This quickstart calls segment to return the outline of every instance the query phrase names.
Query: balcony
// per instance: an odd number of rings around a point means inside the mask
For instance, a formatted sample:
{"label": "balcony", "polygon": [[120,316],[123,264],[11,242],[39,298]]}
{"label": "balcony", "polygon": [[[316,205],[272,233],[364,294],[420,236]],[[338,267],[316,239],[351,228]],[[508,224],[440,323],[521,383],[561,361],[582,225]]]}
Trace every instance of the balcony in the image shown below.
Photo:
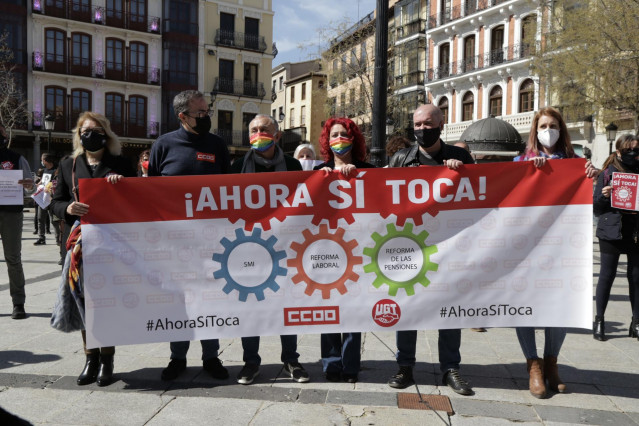
{"label": "balcony", "polygon": [[418,34],[425,34],[426,26],[426,21],[422,19],[418,19],[418,20],[402,25],[396,28],[396,41]]}
{"label": "balcony", "polygon": [[261,52],[262,53],[266,52],[267,46],[264,37],[256,34],[250,34],[219,29],[217,28],[214,43],[216,45]]}
{"label": "balcony", "polygon": [[86,58],[70,57],[63,55],[44,54],[38,51],[34,51],[32,59],[32,66],[34,71],[39,71],[76,76],[80,76],[122,81],[144,84],[160,85],[160,70],[157,68],[152,68],[137,66],[126,66],[123,64],[114,64],[101,61],[92,61]]}
{"label": "balcony", "polygon": [[229,79],[217,77],[215,78],[214,87],[211,93],[220,94],[229,94],[239,96],[254,97],[263,99],[266,94],[263,83],[240,80]]}
{"label": "balcony", "polygon": [[[116,135],[120,137],[139,138],[153,139],[159,137],[159,123],[154,121],[147,122],[147,124],[137,125],[123,121],[118,122],[114,120],[111,124],[112,129]],[[76,120],[80,112],[76,111],[67,116],[63,114],[55,114],[55,132],[70,132],[76,124]],[[32,111],[32,125],[34,130],[44,130],[44,118],[47,113],[36,111]]]}
{"label": "balcony", "polygon": [[474,71],[483,69],[524,59],[533,55],[536,49],[535,45],[527,43],[523,43],[494,50],[485,54],[477,55],[448,64],[443,64],[437,67],[426,70],[426,83],[454,76],[462,75]]}
{"label": "balcony", "polygon": [[219,129],[213,129],[213,133],[221,137],[224,141],[227,146],[246,147],[250,147],[248,131],[237,130]]}
{"label": "balcony", "polygon": [[407,87],[424,84],[424,77],[425,71],[418,70],[416,71],[408,72],[408,73],[396,76],[395,79],[395,90],[398,90]]}
{"label": "balcony", "polygon": [[32,0],[32,9],[34,13],[52,17],[119,28],[136,31],[159,34],[161,29],[161,19],[158,17],[154,17],[129,13],[119,10],[111,9],[100,6],[89,6],[73,0],[59,0],[53,1],[48,4],[41,0]]}

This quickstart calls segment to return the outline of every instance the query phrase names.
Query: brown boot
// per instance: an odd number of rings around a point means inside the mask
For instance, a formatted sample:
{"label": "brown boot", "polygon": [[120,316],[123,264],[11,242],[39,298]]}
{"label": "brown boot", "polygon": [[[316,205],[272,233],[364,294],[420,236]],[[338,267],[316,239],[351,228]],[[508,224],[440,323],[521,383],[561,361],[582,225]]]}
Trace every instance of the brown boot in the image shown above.
{"label": "brown boot", "polygon": [[527,370],[529,374],[529,388],[530,392],[534,397],[539,398],[545,398],[546,394],[546,390],[544,378],[543,373],[543,361],[538,358],[534,359],[527,359]]}
{"label": "brown boot", "polygon": [[546,356],[544,359],[544,377],[548,380],[548,384],[550,389],[556,392],[562,393],[566,391],[566,386],[561,380],[558,373],[557,357],[550,356]]}

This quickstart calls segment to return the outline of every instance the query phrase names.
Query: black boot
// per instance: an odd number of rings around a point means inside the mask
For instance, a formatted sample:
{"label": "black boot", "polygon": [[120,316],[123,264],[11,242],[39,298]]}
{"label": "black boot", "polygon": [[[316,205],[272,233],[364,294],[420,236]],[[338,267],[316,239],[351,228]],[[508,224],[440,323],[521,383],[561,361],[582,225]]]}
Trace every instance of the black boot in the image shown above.
{"label": "black boot", "polygon": [[637,319],[634,317],[632,317],[631,322],[629,328],[629,337],[633,337],[636,338],[638,337],[636,327],[637,323]]}
{"label": "black boot", "polygon": [[114,354],[107,355],[101,354],[100,357],[100,366],[97,378],[97,385],[101,387],[106,386],[112,383],[113,379],[113,371],[114,365],[113,360]]}
{"label": "black boot", "polygon": [[604,317],[602,316],[595,316],[595,320],[593,324],[593,337],[595,340],[602,341],[606,341],[607,339],[605,335],[605,324]]}
{"label": "black boot", "polygon": [[95,382],[98,373],[99,365],[99,354],[86,354],[86,363],[84,368],[77,380],[77,384],[81,386],[89,384]]}

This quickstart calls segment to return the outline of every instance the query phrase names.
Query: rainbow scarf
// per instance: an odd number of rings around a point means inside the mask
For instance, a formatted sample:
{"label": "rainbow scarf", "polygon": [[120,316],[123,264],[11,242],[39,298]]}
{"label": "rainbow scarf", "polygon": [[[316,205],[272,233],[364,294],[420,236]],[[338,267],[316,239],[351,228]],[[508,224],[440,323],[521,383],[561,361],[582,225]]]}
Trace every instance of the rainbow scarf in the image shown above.
{"label": "rainbow scarf", "polygon": [[345,137],[340,136],[329,141],[331,150],[335,153],[339,155],[344,155],[352,148],[353,140]]}
{"label": "rainbow scarf", "polygon": [[263,152],[269,149],[274,145],[274,141],[273,136],[267,133],[256,133],[251,136],[250,140],[251,148],[261,152]]}

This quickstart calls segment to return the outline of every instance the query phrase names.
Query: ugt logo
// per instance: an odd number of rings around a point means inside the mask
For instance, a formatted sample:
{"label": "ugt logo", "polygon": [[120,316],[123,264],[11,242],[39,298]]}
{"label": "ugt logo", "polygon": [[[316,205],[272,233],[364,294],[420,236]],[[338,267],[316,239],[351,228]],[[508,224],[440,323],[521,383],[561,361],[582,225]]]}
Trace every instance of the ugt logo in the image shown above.
{"label": "ugt logo", "polygon": [[379,325],[383,327],[390,327],[396,324],[400,320],[401,314],[401,310],[399,306],[395,301],[388,299],[384,299],[377,302],[374,306],[372,310],[372,316],[374,321]]}

